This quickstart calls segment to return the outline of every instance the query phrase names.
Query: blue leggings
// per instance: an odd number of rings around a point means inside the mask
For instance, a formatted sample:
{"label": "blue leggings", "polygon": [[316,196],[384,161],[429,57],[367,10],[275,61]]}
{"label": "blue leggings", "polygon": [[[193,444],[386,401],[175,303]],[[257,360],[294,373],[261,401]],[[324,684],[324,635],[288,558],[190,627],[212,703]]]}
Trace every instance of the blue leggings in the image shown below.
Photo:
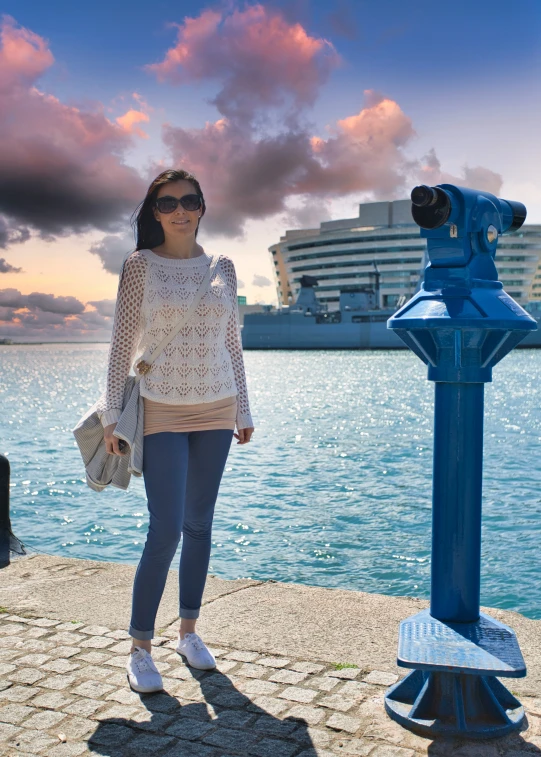
{"label": "blue leggings", "polygon": [[211,548],[211,533],[215,502],[233,437],[233,430],[220,429],[185,432],[163,432],[144,436],[143,459],[143,473],[150,517],[146,542],[134,579],[131,622],[127,633],[140,640],[153,639],[157,611],[164,589],[170,565],[183,534],[179,570],[179,617],[193,619],[198,617],[208,570]]}

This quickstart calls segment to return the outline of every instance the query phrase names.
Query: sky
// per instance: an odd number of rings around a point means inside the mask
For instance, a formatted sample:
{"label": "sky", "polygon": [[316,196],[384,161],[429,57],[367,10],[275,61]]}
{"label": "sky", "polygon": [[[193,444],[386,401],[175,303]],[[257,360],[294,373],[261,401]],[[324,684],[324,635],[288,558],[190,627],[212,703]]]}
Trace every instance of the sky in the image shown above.
{"label": "sky", "polygon": [[226,254],[235,262],[239,293],[250,303],[278,303],[269,248],[289,229],[318,227],[325,220],[355,217],[359,203],[406,198],[415,184],[455,183],[525,203],[530,223],[541,223],[540,132],[541,114],[541,1],[456,0],[451,6],[426,0],[276,0],[272,2],[112,2],[4,1],[0,15],[0,336],[18,341],[110,341],[121,262],[136,246],[134,216],[152,180],[165,168],[184,168],[198,176],[208,206],[198,238],[206,251]]}

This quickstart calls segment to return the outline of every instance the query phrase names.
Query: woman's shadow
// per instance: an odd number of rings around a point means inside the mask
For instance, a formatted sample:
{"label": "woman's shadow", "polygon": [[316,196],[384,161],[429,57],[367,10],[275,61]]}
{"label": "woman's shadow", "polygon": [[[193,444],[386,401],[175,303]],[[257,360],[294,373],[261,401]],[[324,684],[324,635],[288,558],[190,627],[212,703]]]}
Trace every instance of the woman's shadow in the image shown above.
{"label": "woman's shadow", "polygon": [[[167,682],[162,692],[138,695],[147,712],[142,711],[140,719],[108,718],[100,721],[93,733],[87,737],[87,750],[106,757],[139,757],[144,754],[159,755],[165,757],[212,757],[229,753],[257,755],[261,757],[289,757],[313,749],[313,743],[308,731],[309,724],[303,719],[288,717],[280,719],[254,703],[249,696],[239,691],[228,676],[218,670],[204,671],[185,666],[200,689],[202,700],[181,704],[176,697],[166,692]],[[315,751],[310,751],[304,757],[315,756]],[[285,704],[292,705],[297,703],[283,700]],[[207,705],[213,705],[210,713]],[[126,686],[131,689],[126,678]]]}
{"label": "woman's shadow", "polygon": [[[218,670],[204,671],[192,668],[185,664],[186,675],[179,679],[179,684],[192,682],[200,691],[199,701],[189,701],[181,696],[183,703],[166,691],[167,682],[163,692],[138,695],[145,709],[132,719],[112,717],[101,720],[92,734],[87,737],[88,750],[104,757],[140,757],[145,754],[162,757],[214,757],[218,754],[224,757],[228,754],[264,757],[316,757],[315,745],[308,730],[309,726],[306,720],[290,716],[280,719],[254,703],[251,697],[238,690],[228,676]],[[541,750],[523,736],[530,726],[526,717],[521,729],[502,738],[483,740],[438,738],[426,741],[427,755],[435,757],[478,757],[482,754],[516,755],[520,754],[541,755]],[[325,753],[326,743],[318,743]],[[287,700],[282,700],[285,704],[294,705]],[[212,705],[211,713],[206,705]],[[127,689],[131,691],[126,678]]]}
{"label": "woman's shadow", "polygon": [[438,738],[427,745],[427,757],[479,757],[483,756],[498,757],[517,757],[521,755],[534,757],[541,754],[541,749],[529,741],[525,734],[530,725],[526,716],[520,731],[515,731],[503,737],[492,739],[456,739]]}

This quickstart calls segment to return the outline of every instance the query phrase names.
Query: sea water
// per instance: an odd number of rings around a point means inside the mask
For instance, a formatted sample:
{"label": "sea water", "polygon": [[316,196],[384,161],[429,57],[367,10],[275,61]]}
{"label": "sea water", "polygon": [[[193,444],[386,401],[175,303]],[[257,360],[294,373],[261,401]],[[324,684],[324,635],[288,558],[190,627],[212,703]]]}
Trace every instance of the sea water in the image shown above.
{"label": "sea water", "polygon": [[[244,357],[255,432],[249,444],[241,445],[233,438],[215,509],[209,572],[226,579],[247,578],[290,582],[395,595],[430,597],[431,493],[434,383],[426,381],[426,366],[408,351],[244,351]],[[145,540],[149,521],[143,478],[132,477],[128,491],[111,488],[97,494],[86,485],[83,464],[71,430],[104,389],[108,344],[46,344],[0,346],[0,450],[11,463],[11,516],[13,531],[30,550],[62,556],[138,564]],[[485,384],[484,478],[481,604],[515,610],[533,618],[541,618],[541,390],[541,350],[518,349],[493,370],[493,383]],[[180,546],[171,567],[178,568]]]}

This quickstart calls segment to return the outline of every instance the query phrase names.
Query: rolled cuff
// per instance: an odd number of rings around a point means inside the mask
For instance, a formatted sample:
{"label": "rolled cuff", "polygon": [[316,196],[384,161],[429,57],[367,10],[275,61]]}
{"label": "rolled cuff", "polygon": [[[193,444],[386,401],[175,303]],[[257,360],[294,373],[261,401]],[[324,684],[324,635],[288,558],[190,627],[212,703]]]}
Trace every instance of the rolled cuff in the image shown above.
{"label": "rolled cuff", "polygon": [[151,640],[154,636],[154,629],[150,631],[138,631],[130,624],[128,629],[128,633],[134,638],[140,640]]}
{"label": "rolled cuff", "polygon": [[187,609],[181,607],[179,611],[179,618],[190,619],[197,619],[200,614],[200,609]]}
{"label": "rolled cuff", "polygon": [[122,413],[122,411],[118,409],[112,409],[103,413],[100,418],[103,428],[114,423],[117,423]]}

